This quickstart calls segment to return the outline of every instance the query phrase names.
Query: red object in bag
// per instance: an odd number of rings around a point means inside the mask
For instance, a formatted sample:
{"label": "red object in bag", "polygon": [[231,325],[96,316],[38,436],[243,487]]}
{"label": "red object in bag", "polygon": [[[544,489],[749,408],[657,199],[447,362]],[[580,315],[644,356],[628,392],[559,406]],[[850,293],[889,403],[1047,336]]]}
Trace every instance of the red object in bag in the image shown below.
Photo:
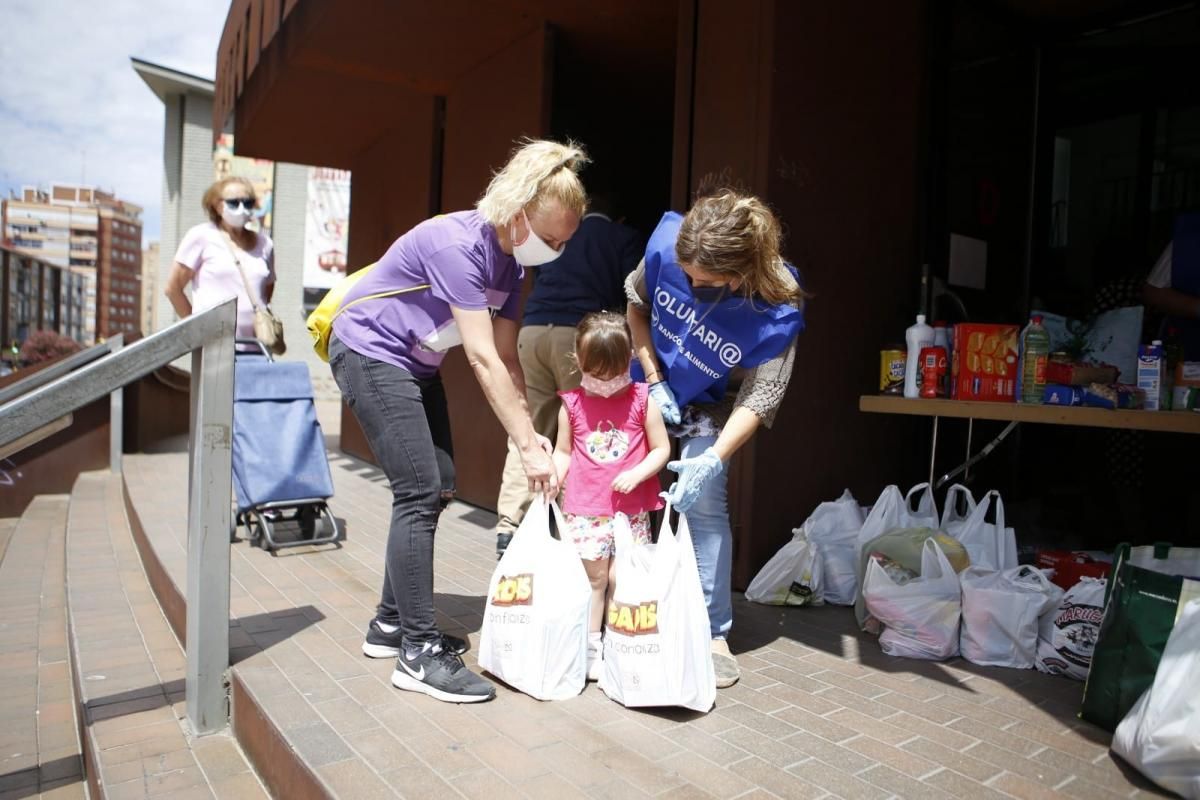
{"label": "red object in bag", "polygon": [[1035,565],[1041,569],[1054,569],[1051,581],[1065,590],[1071,589],[1084,577],[1107,579],[1112,567],[1110,563],[1096,560],[1084,554],[1067,551],[1049,550],[1039,550],[1036,554]]}

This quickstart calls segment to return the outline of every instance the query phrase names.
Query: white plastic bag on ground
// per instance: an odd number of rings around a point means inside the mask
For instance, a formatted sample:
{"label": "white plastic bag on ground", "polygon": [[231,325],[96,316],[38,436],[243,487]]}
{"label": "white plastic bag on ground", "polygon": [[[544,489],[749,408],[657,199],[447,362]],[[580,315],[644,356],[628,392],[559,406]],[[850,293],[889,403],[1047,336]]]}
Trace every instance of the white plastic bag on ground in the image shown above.
{"label": "white plastic bag on ground", "polygon": [[839,499],[821,503],[801,527],[810,544],[815,546],[820,565],[821,599],[827,603],[839,605],[852,605],[857,591],[857,538],[864,522],[862,509],[849,491],[845,490]]}
{"label": "white plastic bag on ground", "polygon": [[715,703],[716,689],[711,653],[710,625],[686,517],[681,514],[677,532],[670,531],[670,506],[666,507],[656,545],[634,544],[627,522],[616,524],[615,587],[607,612],[604,645],[604,668],[600,684],[606,695],[628,707],[679,706],[707,713]]}
{"label": "white plastic bag on ground", "polygon": [[922,659],[942,660],[957,655],[959,644],[959,625],[961,610],[960,587],[958,575],[935,542],[931,538],[923,544],[921,574],[905,583],[896,583],[878,562],[872,560],[868,563],[863,585],[863,596],[868,611],[886,627],[880,637],[881,649],[888,655]]}
{"label": "white plastic bag on ground", "polygon": [[[1003,502],[998,492],[990,490],[977,505],[969,490],[960,484],[956,484],[948,490],[941,522],[941,529],[963,544],[970,558],[971,566],[995,570],[1011,569],[1018,566],[1016,539],[1014,529],[1006,527]],[[990,523],[985,520],[989,510],[995,508],[995,523]],[[960,513],[958,507],[960,499],[965,501],[966,513]]]}
{"label": "white plastic bag on ground", "polygon": [[567,529],[557,506],[535,499],[496,568],[490,581],[480,638],[478,660],[480,666],[505,683],[540,700],[562,700],[578,695],[585,686],[588,617],[591,595],[590,583],[576,549],[571,542],[555,540],[550,534],[549,517],[552,507],[560,530]]}
{"label": "white plastic bag on ground", "polygon": [[1062,596],[1062,590],[1051,582],[1041,570],[1026,566],[1000,571],[971,567],[960,575],[962,587],[962,628],[960,644],[963,657],[975,664],[1016,668],[1032,668],[1036,660],[1040,617],[1055,608]]}
{"label": "white plastic bag on ground", "polygon": [[1086,680],[1104,611],[1104,596],[1107,582],[1103,579],[1084,577],[1065,593],[1055,609],[1042,616],[1039,625],[1037,656],[1035,666],[1039,671],[1068,677],[1081,681]]}
{"label": "white plastic bag on ground", "polygon": [[818,546],[809,541],[803,527],[793,530],[794,538],[780,549],[763,567],[745,590],[745,599],[762,604],[799,606],[823,604],[822,577],[822,565]]}
{"label": "white plastic bag on ground", "polygon": [[[885,488],[865,519],[857,537],[857,541],[860,552],[863,545],[881,535],[898,528],[916,528],[925,527],[935,529],[939,527],[938,515],[930,484],[922,483],[915,486],[902,496],[897,486],[891,485]],[[911,508],[914,495],[918,501],[916,509]]]}
{"label": "white plastic bag on ground", "polygon": [[1152,684],[1117,727],[1112,742],[1112,750],[1161,787],[1191,800],[1200,800],[1200,598],[1185,604],[1168,640]]}

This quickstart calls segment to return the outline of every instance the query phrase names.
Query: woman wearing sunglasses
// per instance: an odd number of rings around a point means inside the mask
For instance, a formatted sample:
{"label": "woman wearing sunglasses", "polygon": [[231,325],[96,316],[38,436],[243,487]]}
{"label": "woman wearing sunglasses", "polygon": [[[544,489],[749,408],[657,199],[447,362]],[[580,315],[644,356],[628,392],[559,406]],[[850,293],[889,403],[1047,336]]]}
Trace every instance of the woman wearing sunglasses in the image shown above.
{"label": "woman wearing sunglasses", "polygon": [[[267,235],[247,228],[258,202],[252,183],[241,177],[225,177],[212,184],[203,195],[202,205],[210,221],[194,226],[184,235],[176,252],[172,269],[164,292],[181,318],[213,307],[233,296],[237,298],[237,337],[254,338],[254,304],[268,305],[274,289],[275,277],[272,240]],[[184,289],[191,285],[191,300]],[[255,296],[248,296],[247,284]]]}

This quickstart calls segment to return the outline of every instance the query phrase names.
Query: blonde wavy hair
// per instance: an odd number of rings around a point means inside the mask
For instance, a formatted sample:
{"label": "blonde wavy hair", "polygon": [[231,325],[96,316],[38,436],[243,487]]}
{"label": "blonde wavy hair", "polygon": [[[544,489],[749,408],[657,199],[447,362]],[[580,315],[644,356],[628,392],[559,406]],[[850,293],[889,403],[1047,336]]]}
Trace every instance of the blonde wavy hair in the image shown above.
{"label": "blonde wavy hair", "polygon": [[682,221],[675,248],[677,260],[718,276],[741,280],[738,292],[749,298],[757,297],[772,305],[791,304],[801,307],[808,296],[785,267],[781,253],[781,235],[780,224],[771,209],[758,197],[724,187],[697,199]]}
{"label": "blonde wavy hair", "polygon": [[509,224],[522,210],[531,211],[541,210],[548,201],[556,201],[564,208],[582,217],[587,207],[587,195],[577,174],[589,160],[581,146],[571,140],[564,144],[548,140],[520,139],[505,166],[495,173],[482,197],[476,202],[476,207],[482,216],[495,227]]}
{"label": "blonde wavy hair", "polygon": [[248,196],[255,200],[256,207],[258,200],[253,184],[246,178],[239,176],[229,176],[214,182],[204,193],[202,197],[202,205],[204,210],[211,222],[219,227],[222,219],[220,208],[223,198],[223,191],[230,184],[241,184],[245,189]]}

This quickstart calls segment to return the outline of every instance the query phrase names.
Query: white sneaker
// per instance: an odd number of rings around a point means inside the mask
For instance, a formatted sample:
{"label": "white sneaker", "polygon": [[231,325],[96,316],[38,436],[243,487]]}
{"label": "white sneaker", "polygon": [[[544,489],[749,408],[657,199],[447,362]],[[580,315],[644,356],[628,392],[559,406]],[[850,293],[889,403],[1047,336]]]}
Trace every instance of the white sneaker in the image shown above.
{"label": "white sneaker", "polygon": [[726,641],[722,639],[712,639],[711,644],[711,651],[717,689],[727,688],[737,683],[740,677],[740,670],[736,659],[731,652]]}
{"label": "white sneaker", "polygon": [[601,634],[591,634],[590,632],[587,649],[587,681],[599,681],[604,671],[603,664],[603,647]]}

